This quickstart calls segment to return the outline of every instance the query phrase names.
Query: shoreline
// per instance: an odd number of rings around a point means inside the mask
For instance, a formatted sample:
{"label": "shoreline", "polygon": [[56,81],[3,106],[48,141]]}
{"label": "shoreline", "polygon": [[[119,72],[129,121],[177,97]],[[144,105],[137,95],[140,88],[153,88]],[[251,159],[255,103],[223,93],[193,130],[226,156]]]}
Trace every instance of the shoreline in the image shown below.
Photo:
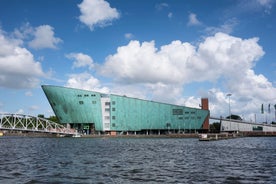
{"label": "shoreline", "polygon": [[[94,134],[74,136],[66,136],[59,134],[40,133],[34,132],[2,132],[1,136],[0,137],[31,137],[36,138],[40,137],[44,138],[59,138],[64,137],[85,138],[200,138],[204,133],[203,134],[199,133],[195,133],[175,134],[159,134],[161,135],[153,134],[147,134],[149,135],[144,134],[140,134],[116,135],[100,134],[102,135]],[[228,135],[230,139],[231,135],[236,135],[233,137],[276,137],[276,132],[240,132],[238,133],[205,133],[209,136],[213,137],[217,135],[221,138],[226,137],[224,136]]]}

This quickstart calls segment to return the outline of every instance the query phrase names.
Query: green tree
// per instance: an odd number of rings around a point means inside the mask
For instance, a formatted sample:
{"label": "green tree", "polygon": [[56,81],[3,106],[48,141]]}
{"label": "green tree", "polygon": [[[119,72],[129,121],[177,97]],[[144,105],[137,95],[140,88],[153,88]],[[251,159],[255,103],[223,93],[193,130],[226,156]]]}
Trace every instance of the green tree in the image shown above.
{"label": "green tree", "polygon": [[213,133],[219,133],[220,131],[220,123],[219,122],[215,122],[211,124],[210,125],[210,132]]}
{"label": "green tree", "polygon": [[45,118],[44,114],[38,114],[38,117],[41,118]]}
{"label": "green tree", "polygon": [[59,123],[59,121],[57,117],[55,116],[51,116],[48,118],[47,119],[54,122]]}
{"label": "green tree", "polygon": [[232,114],[231,116],[227,116],[226,119],[230,119],[231,118],[233,120],[242,120],[242,118],[240,116]]}

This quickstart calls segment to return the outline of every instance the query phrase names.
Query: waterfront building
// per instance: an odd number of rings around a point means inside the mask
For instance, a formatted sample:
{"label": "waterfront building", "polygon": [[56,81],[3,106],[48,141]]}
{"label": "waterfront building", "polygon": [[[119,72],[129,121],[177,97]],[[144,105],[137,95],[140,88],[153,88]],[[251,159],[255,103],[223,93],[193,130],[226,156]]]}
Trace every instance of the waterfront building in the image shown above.
{"label": "waterfront building", "polygon": [[88,134],[99,133],[107,133],[112,135],[129,133],[134,134],[149,134],[182,133],[189,132],[208,131],[209,118],[208,99],[202,99],[201,109],[152,101],[111,94],[106,94],[98,92],[72,88],[48,85],[43,85],[42,88],[52,108],[60,123],[70,125],[70,126]]}

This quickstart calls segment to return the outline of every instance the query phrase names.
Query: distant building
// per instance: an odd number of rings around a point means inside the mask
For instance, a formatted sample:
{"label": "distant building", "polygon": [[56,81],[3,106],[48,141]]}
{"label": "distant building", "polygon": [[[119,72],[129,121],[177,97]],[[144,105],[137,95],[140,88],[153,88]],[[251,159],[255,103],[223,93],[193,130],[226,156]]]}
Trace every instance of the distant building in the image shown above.
{"label": "distant building", "polygon": [[202,131],[208,131],[209,121],[208,99],[203,100],[202,109],[192,108],[183,106],[157,102],[122,96],[111,94],[106,94],[92,91],[70,88],[47,85],[43,85],[42,88],[55,114],[61,123],[68,124],[72,127],[88,134],[95,133],[108,133],[113,134],[124,133],[141,134],[150,133],[154,134],[175,133],[195,132]]}
{"label": "distant building", "polygon": [[264,124],[258,123],[246,122],[238,120],[228,119],[222,119],[220,120],[221,124],[221,131],[224,132],[260,132],[258,133],[265,132],[263,133],[270,132],[274,132],[276,136],[276,125],[270,124]]}

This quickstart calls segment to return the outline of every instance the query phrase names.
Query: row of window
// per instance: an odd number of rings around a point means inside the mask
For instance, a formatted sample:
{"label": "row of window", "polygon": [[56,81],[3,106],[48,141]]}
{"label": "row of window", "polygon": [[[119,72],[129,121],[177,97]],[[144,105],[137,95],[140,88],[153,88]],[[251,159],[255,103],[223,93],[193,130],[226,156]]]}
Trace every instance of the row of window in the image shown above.
{"label": "row of window", "polygon": [[[183,109],[172,109],[172,114],[175,115],[183,115]],[[195,114],[196,112],[195,111],[189,112],[190,111],[185,111],[185,114]]]}
{"label": "row of window", "polygon": [[[106,107],[107,106],[110,106],[110,102],[105,102]],[[112,101],[112,105],[115,105],[117,103],[114,101]]]}
{"label": "row of window", "polygon": [[[80,106],[81,105],[84,104],[84,101],[79,101]],[[92,104],[96,104],[96,101],[92,101]]]}
{"label": "row of window", "polygon": [[[192,119],[195,119],[195,117],[185,117],[184,119],[190,119],[188,118]],[[201,119],[201,116],[198,116],[197,119]],[[184,118],[182,117],[177,118],[179,119],[183,119]]]}
{"label": "row of window", "polygon": [[[88,94],[84,94],[83,96],[85,97],[89,97],[90,95]],[[95,94],[91,94],[91,96],[91,97],[95,97],[96,95]],[[82,97],[82,95],[81,94],[78,94],[77,97]]]}
{"label": "row of window", "polygon": [[[191,119],[195,119],[195,117],[185,117],[185,120]],[[105,118],[104,116],[105,120],[110,120],[110,116],[105,116]],[[114,116],[112,116],[112,120],[115,120],[117,118]],[[198,116],[197,119],[201,119],[201,116]],[[179,119],[183,119],[183,117],[179,117]]]}

